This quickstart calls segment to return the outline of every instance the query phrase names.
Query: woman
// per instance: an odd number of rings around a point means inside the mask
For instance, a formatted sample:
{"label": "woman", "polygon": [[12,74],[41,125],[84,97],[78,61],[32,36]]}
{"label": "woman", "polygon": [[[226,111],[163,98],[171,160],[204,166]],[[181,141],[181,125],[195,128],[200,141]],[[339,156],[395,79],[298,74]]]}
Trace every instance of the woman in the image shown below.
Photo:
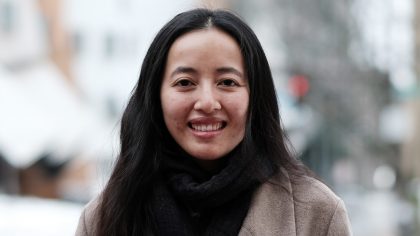
{"label": "woman", "polygon": [[163,27],[153,41],[145,57],[137,85],[124,113],[121,124],[121,151],[114,170],[106,187],[100,196],[87,205],[79,221],[76,235],[350,235],[349,223],[344,205],[325,185],[307,175],[304,166],[289,154],[281,127],[275,90],[268,63],[258,39],[248,26],[231,13],[219,10],[196,9],[179,14]]}

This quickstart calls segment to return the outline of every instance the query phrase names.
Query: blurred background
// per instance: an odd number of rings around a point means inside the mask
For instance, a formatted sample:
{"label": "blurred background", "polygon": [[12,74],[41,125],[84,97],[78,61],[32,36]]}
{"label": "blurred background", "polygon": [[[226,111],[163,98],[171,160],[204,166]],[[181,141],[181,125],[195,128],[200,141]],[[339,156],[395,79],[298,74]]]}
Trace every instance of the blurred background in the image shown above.
{"label": "blurred background", "polygon": [[294,148],[304,162],[320,176],[346,203],[355,235],[403,236],[420,234],[420,99],[419,95],[420,65],[420,0],[225,0],[211,1],[189,0],[167,1],[103,0],[0,0],[0,235],[73,235],[84,204],[97,194],[104,187],[118,152],[119,121],[132,89],[137,79],[144,54],[158,30],[178,12],[196,7],[227,8],[238,13],[256,32],[268,57],[276,84],[282,119]]}

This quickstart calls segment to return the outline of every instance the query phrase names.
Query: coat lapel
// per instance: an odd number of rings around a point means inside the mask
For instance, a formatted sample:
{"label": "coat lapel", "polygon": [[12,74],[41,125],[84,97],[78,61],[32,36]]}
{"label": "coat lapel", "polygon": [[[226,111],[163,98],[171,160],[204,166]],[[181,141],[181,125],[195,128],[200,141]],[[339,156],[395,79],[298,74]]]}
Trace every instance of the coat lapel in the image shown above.
{"label": "coat lapel", "polygon": [[281,176],[277,175],[277,176],[263,184],[255,193],[252,200],[250,208],[238,236],[263,235],[269,236],[270,235],[288,235],[286,236],[296,235],[295,219],[295,215],[293,195],[291,184],[287,177],[286,180],[280,181]]}

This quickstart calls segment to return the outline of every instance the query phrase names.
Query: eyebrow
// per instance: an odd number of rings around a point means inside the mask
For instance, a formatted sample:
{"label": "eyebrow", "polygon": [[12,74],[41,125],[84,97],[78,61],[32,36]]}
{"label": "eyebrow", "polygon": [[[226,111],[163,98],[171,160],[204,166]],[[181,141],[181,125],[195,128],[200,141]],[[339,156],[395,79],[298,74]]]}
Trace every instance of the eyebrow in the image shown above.
{"label": "eyebrow", "polygon": [[234,74],[242,78],[243,78],[243,73],[242,73],[238,70],[233,67],[222,67],[220,68],[216,69],[217,73],[221,74],[230,73]]}
{"label": "eyebrow", "polygon": [[[218,74],[222,74],[231,73],[243,78],[243,73],[233,67],[219,67],[221,68],[217,68],[216,71]],[[191,67],[178,66],[171,74],[171,76],[173,76],[177,74],[187,73],[196,74],[198,73],[197,70]]]}
{"label": "eyebrow", "polygon": [[187,73],[196,74],[197,72],[194,68],[190,67],[186,67],[181,66],[177,67],[171,74],[171,77],[175,76],[177,74]]}

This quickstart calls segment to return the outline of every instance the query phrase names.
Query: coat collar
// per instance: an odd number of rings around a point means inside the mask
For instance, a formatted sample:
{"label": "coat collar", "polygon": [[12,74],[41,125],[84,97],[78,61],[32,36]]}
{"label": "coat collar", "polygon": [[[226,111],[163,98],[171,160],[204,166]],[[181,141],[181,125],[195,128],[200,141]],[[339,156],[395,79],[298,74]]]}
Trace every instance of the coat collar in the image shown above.
{"label": "coat collar", "polygon": [[268,231],[272,235],[296,235],[294,202],[293,197],[293,191],[290,180],[286,171],[282,171],[282,175],[277,175],[259,187],[254,194],[250,207],[238,236],[257,235],[267,235]]}

